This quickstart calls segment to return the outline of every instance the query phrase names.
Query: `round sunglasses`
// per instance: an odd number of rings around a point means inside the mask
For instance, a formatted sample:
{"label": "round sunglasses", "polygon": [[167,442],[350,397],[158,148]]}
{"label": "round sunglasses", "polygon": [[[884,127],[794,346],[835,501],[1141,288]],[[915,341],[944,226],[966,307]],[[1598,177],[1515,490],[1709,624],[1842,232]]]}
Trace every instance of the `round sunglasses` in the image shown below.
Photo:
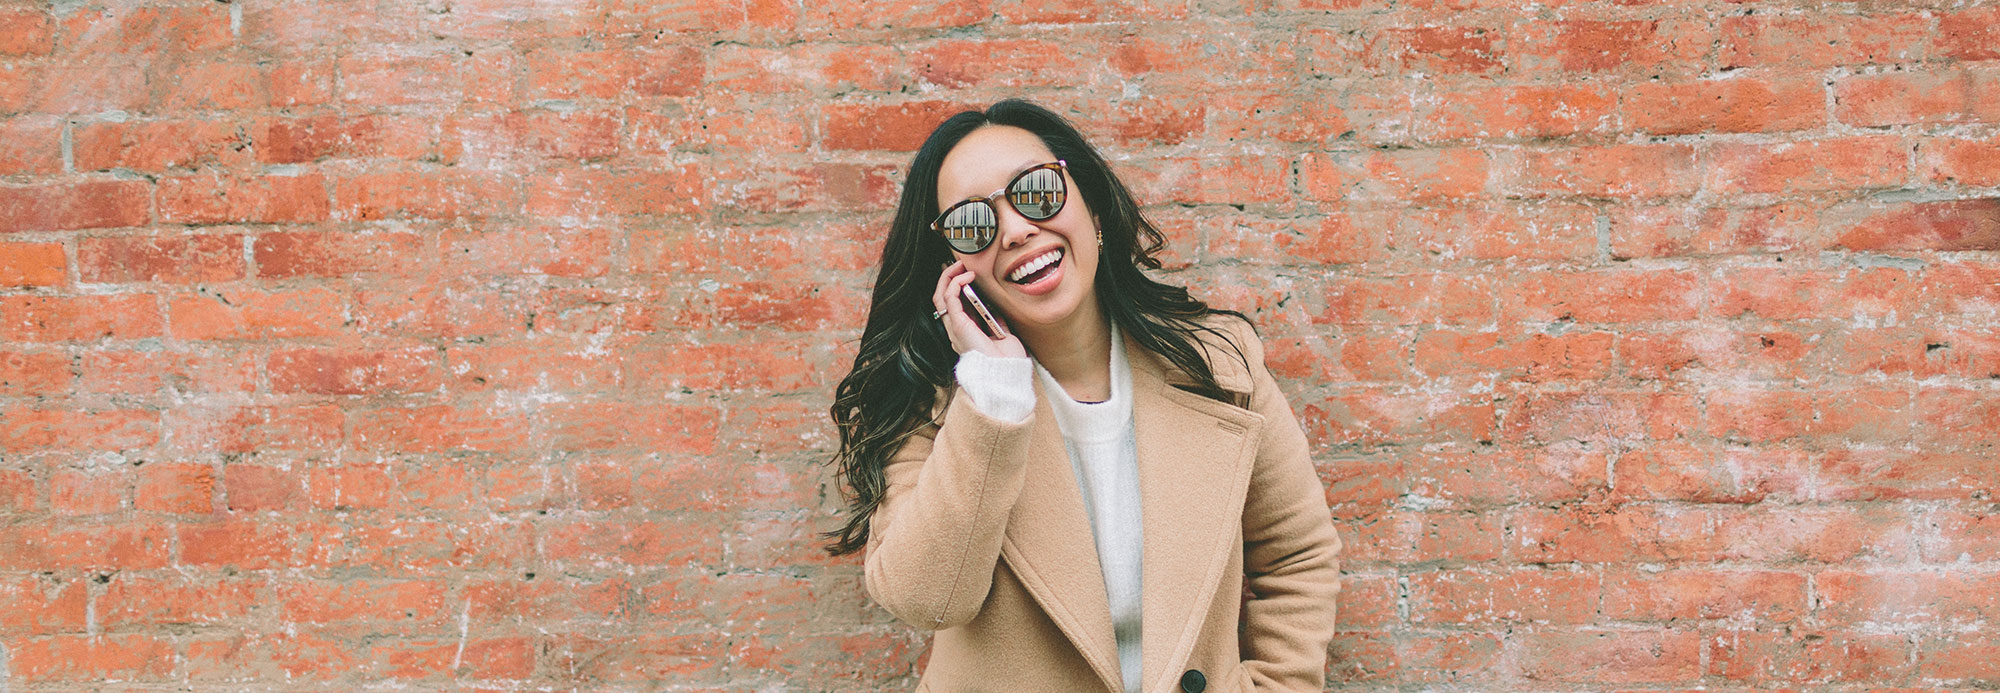
{"label": "round sunglasses", "polygon": [[975,254],[986,248],[998,235],[998,215],[993,200],[1003,197],[1015,211],[1031,221],[1045,221],[1057,215],[1063,208],[1068,195],[1065,177],[1066,161],[1059,160],[1029,168],[1016,176],[1001,190],[984,197],[974,197],[959,202],[946,209],[930,226],[942,235],[954,249],[966,254]]}

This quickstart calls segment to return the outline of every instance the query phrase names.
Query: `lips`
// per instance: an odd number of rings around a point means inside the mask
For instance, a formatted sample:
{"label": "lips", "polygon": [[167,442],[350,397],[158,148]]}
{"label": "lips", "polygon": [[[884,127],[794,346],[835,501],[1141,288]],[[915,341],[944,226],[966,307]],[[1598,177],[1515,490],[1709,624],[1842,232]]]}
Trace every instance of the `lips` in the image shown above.
{"label": "lips", "polygon": [[1009,282],[1020,284],[1030,283],[1038,274],[1060,262],[1065,254],[1061,248],[1055,248],[1032,257],[1022,262],[1006,275]]}

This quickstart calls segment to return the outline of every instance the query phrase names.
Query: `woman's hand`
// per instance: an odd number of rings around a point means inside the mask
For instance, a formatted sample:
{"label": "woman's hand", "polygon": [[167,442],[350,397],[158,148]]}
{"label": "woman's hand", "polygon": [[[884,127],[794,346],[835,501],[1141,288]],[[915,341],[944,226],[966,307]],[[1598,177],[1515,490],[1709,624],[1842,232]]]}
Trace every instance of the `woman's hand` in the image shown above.
{"label": "woman's hand", "polygon": [[961,296],[962,289],[971,284],[976,275],[960,260],[945,267],[933,295],[934,308],[945,313],[941,318],[953,347],[960,355],[974,350],[995,357],[1026,357],[1025,347],[1011,332],[996,312],[994,317],[1002,334],[1001,338],[988,337],[978,324],[979,318],[966,313]]}

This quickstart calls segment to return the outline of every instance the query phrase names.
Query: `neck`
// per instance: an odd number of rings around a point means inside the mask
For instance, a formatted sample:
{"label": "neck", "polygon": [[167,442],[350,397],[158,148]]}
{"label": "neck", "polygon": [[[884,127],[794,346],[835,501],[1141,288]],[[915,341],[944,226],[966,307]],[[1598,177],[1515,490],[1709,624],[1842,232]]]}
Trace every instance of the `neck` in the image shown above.
{"label": "neck", "polygon": [[1087,303],[1085,308],[1063,324],[1040,327],[1024,326],[1016,333],[1038,363],[1050,373],[1071,397],[1088,402],[1102,401],[1110,397],[1110,366],[1111,334],[1109,322],[1094,305]]}

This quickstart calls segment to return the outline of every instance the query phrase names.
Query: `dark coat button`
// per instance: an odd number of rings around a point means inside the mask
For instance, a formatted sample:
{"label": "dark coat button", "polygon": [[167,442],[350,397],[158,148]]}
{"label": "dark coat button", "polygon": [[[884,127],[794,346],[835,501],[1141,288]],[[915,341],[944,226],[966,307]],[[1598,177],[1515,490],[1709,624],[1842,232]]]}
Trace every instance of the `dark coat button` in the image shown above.
{"label": "dark coat button", "polygon": [[1185,693],[1201,693],[1205,690],[1206,684],[1206,680],[1204,675],[1200,671],[1191,669],[1185,672],[1180,680],[1180,689]]}

